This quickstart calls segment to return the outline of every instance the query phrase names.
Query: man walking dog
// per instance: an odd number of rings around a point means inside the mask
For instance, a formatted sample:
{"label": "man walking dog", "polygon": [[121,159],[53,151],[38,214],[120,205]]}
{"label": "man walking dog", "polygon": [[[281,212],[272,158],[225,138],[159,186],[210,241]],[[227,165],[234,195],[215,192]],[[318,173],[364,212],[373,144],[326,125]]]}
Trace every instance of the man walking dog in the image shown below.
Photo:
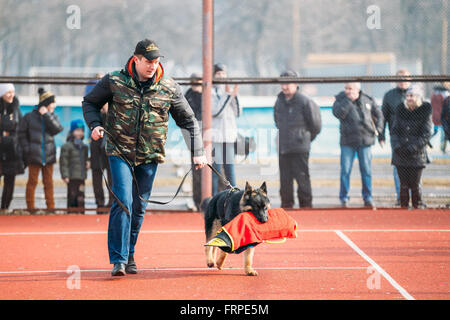
{"label": "man walking dog", "polygon": [[[111,276],[122,276],[126,273],[138,273],[134,258],[134,251],[138,236],[144,217],[147,200],[150,196],[158,164],[165,161],[165,144],[168,128],[169,112],[182,130],[191,151],[192,159],[197,169],[204,167],[207,162],[204,152],[200,129],[193,112],[178,86],[173,79],[163,76],[164,72],[160,60],[162,56],[158,47],[154,41],[146,39],[137,43],[133,56],[129,58],[123,70],[112,72],[104,76],[84,99],[82,104],[85,121],[91,130],[93,140],[99,139],[106,133],[107,142],[106,149],[112,177],[112,189],[115,199],[110,210],[108,233],[108,246],[110,263],[114,265]],[[103,123],[100,110],[105,103],[109,103],[109,108],[105,123]]]}

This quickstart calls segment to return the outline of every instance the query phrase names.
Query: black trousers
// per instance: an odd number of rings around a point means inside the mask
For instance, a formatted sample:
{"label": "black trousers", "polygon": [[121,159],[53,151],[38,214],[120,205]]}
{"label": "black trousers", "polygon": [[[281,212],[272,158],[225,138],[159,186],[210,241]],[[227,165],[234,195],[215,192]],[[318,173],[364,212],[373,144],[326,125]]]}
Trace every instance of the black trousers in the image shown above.
{"label": "black trousers", "polygon": [[420,184],[423,168],[416,167],[412,167],[396,166],[400,182],[400,203],[401,207],[409,207],[410,193],[411,191],[411,197],[412,207],[416,208],[423,203],[422,198],[421,186]]}
{"label": "black trousers", "polygon": [[300,208],[305,207],[312,207],[312,195],[309,168],[309,152],[305,153],[281,154],[279,156],[280,185],[281,207],[284,208],[292,208],[294,205],[294,197],[293,182],[296,181],[298,187],[297,190],[297,194]]}
{"label": "black trousers", "polygon": [[[193,196],[193,200],[196,207],[200,210],[200,206],[202,199],[202,187],[201,183],[202,177],[201,179],[203,169],[200,169],[196,170],[194,164],[191,164],[192,170],[192,178]],[[209,170],[209,168],[206,169]]]}
{"label": "black trousers", "polygon": [[67,192],[67,206],[68,208],[73,207],[84,208],[85,198],[85,187],[84,180],[72,179],[73,180],[69,180]]}
{"label": "black trousers", "polygon": [[[1,209],[8,209],[11,203],[13,196],[15,181],[15,177],[14,173],[13,175],[4,174],[4,178],[2,195],[1,204]],[[1,179],[1,174],[0,177]]]}
{"label": "black trousers", "polygon": [[[98,168],[99,169],[92,169],[92,179],[93,189],[96,201],[97,208],[98,207],[104,207],[105,205],[105,197],[103,188],[103,184],[104,180],[103,178],[102,169]],[[112,186],[112,181],[111,174],[109,168],[109,163],[106,169],[107,179],[107,180],[110,186],[111,188]],[[108,190],[109,194],[109,198],[108,203],[106,206],[108,207],[112,206],[113,196]]]}

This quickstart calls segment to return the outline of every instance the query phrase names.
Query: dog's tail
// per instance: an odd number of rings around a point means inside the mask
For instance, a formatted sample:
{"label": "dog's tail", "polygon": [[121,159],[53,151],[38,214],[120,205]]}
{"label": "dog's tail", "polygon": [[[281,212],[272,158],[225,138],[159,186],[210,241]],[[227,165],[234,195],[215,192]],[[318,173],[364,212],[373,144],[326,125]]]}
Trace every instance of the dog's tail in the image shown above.
{"label": "dog's tail", "polygon": [[210,202],[212,198],[213,197],[210,197],[203,199],[200,205],[200,208],[203,213],[206,214],[207,209]]}

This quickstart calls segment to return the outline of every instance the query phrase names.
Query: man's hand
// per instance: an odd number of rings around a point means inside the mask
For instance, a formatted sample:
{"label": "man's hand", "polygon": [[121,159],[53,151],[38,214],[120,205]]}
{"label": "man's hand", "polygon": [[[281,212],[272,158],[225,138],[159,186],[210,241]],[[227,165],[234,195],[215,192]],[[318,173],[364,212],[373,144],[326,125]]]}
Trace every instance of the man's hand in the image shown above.
{"label": "man's hand", "polygon": [[233,97],[236,97],[238,95],[239,91],[239,87],[236,83],[234,86],[232,91],[230,87],[227,83],[224,90]]}
{"label": "man's hand", "polygon": [[196,156],[198,157],[193,157],[193,162],[195,165],[195,169],[197,170],[202,168],[208,164],[206,156]]}
{"label": "man's hand", "polygon": [[104,128],[102,126],[98,126],[94,128],[91,134],[91,138],[95,141],[99,140],[97,139],[103,138],[104,134]]}

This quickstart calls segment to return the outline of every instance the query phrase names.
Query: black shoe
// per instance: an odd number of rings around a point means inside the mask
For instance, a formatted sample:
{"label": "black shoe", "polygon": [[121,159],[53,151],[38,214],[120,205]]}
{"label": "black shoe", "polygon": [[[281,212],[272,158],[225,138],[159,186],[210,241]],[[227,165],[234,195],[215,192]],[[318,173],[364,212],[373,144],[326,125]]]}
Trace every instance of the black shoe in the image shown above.
{"label": "black shoe", "polygon": [[372,201],[364,201],[364,207],[370,208],[374,208],[375,207]]}
{"label": "black shoe", "polygon": [[137,274],[137,266],[135,262],[133,257],[131,256],[128,261],[128,262],[125,267],[125,272],[128,274]]}
{"label": "black shoe", "polygon": [[111,274],[113,275],[111,276],[124,276],[125,274],[125,264],[121,263],[115,263]]}
{"label": "black shoe", "polygon": [[420,203],[413,207],[416,209],[426,209],[427,207],[428,206],[424,203],[422,202],[418,202]]}

